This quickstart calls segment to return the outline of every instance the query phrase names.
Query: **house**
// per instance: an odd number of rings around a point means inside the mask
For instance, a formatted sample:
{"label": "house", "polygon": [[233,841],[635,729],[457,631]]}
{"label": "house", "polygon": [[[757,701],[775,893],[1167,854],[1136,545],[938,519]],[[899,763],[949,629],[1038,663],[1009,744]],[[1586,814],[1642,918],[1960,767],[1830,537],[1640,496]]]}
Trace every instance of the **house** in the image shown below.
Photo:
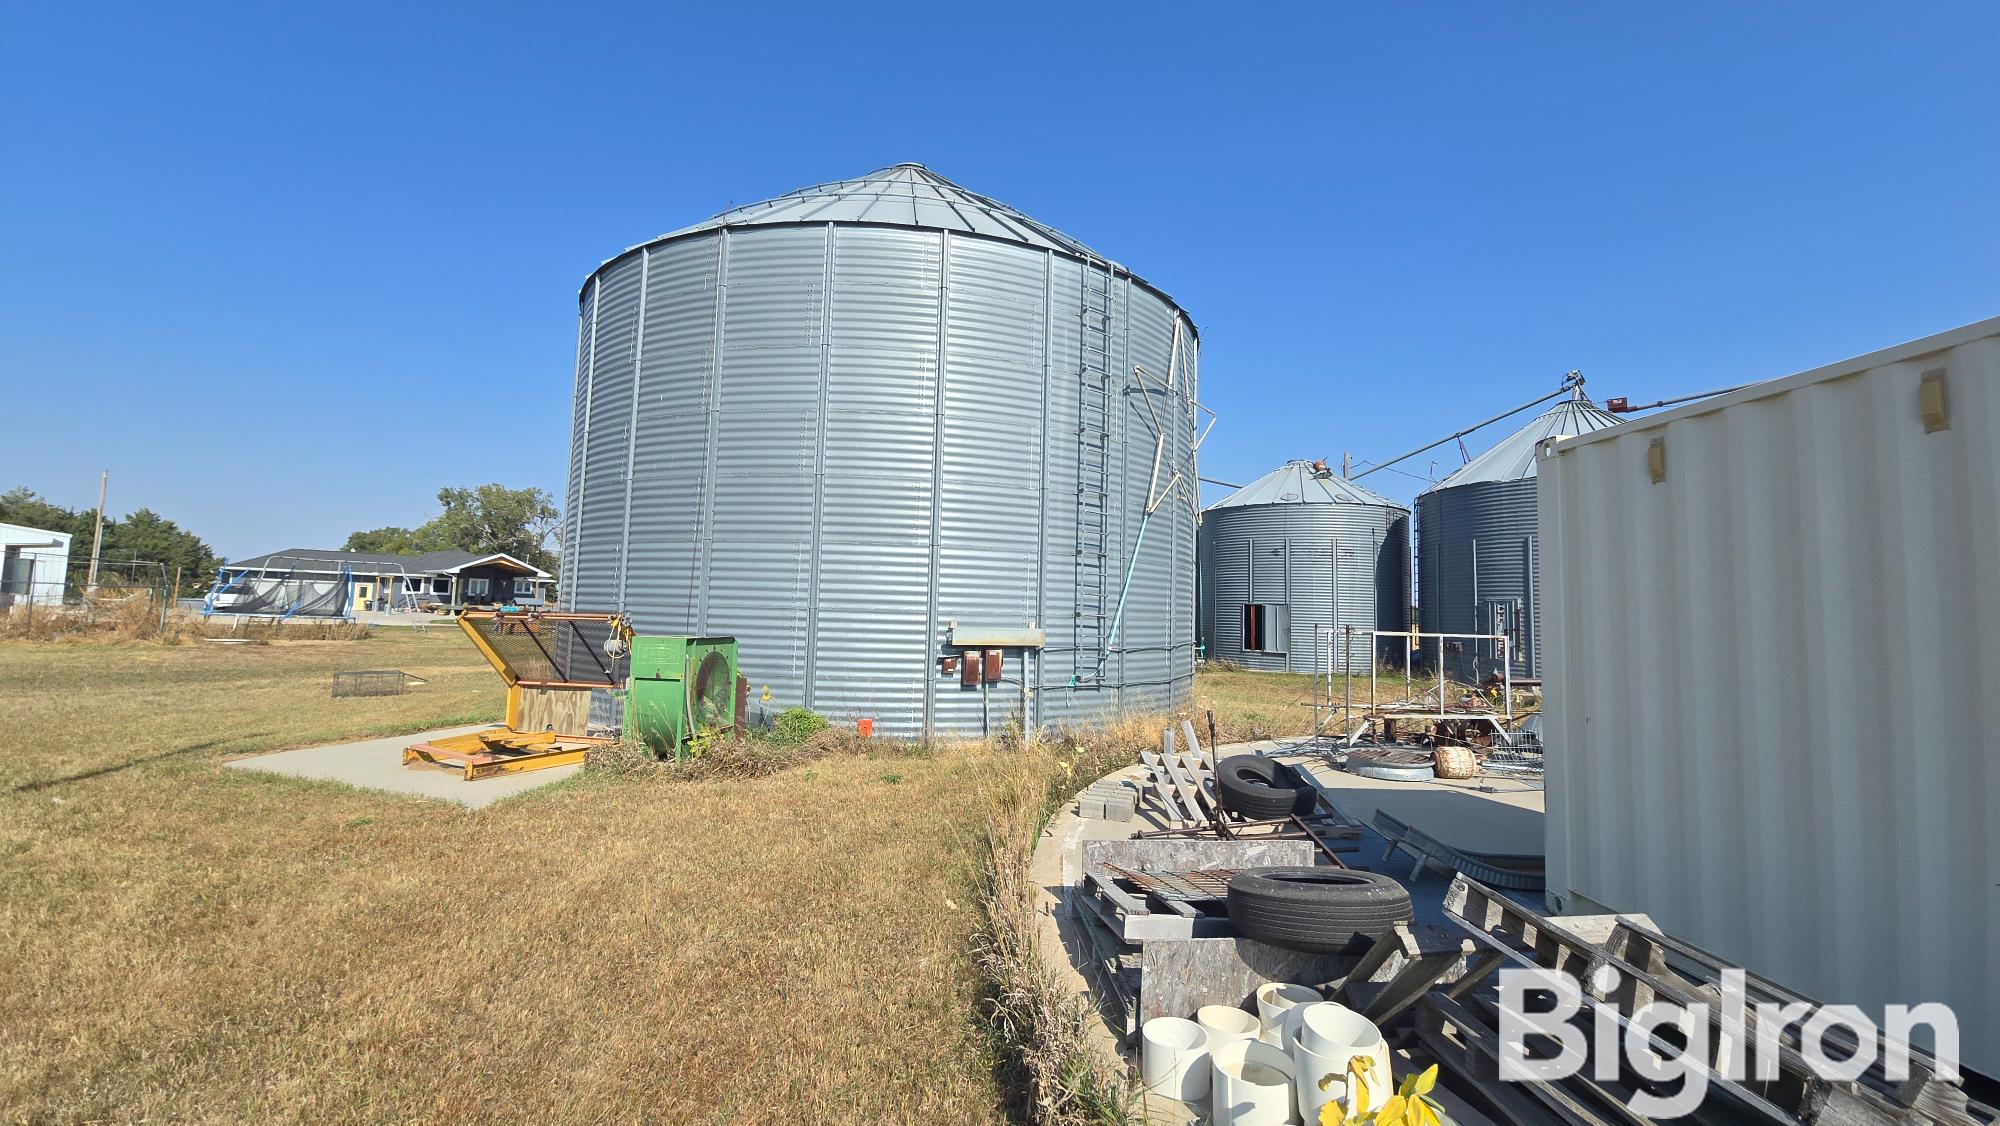
{"label": "house", "polygon": [[45,605],[59,605],[63,602],[72,536],[66,533],[0,523],[0,610],[22,602]]}
{"label": "house", "polygon": [[415,555],[295,548],[226,563],[205,604],[204,612],[290,616],[350,617],[359,611],[506,605],[543,606],[554,599],[554,575],[508,554],[447,550]]}

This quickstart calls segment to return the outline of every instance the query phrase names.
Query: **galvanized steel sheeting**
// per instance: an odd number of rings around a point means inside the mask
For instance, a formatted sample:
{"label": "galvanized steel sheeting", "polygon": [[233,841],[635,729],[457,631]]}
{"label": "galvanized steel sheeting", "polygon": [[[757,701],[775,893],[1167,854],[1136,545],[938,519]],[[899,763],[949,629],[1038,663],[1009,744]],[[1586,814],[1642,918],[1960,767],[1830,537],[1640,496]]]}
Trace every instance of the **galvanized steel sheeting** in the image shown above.
{"label": "galvanized steel sheeting", "polygon": [[[1018,661],[984,699],[935,672],[949,623],[1043,627],[1049,647],[1031,661],[1035,723],[1049,724],[1186,701],[1193,668],[1193,512],[1178,496],[1158,506],[1133,569],[1123,623],[1101,680],[1072,688],[1080,262],[1057,251],[948,231],[828,223],[703,229],[612,260],[584,288],[563,601],[569,607],[627,609],[640,631],[735,634],[755,701],[768,685],[773,709],[801,703],[838,718],[874,717],[885,734],[975,733],[1019,717]],[[1112,531],[1107,543],[1113,602],[1135,545],[1156,439],[1132,366],[1194,386],[1193,330],[1176,308],[1118,268],[1113,285]],[[1191,458],[1191,436],[1155,391],[1155,407],[1168,423],[1168,465]],[[1175,319],[1185,343],[1174,356]]]}
{"label": "galvanized steel sheeting", "polygon": [[[1647,912],[1668,930],[1826,1002],[1858,1003],[1878,1019],[1883,1004],[1944,1001],[1956,1008],[1967,1063],[1991,1073],[2000,1069],[2000,1006],[1994,1005],[1992,952],[2000,946],[2000,767],[1988,718],[2000,668],[1992,641],[2000,629],[2000,330],[2000,318],[1562,443],[1541,468],[1540,512],[1547,588],[1549,886],[1572,911],[1599,905]],[[1926,433],[1918,390],[1926,372],[1943,372],[1950,428]],[[1648,454],[1658,440],[1665,479],[1653,483]]]}
{"label": "galvanized steel sheeting", "polygon": [[[1482,482],[1430,491],[1417,498],[1417,515],[1420,630],[1428,633],[1481,633],[1488,629],[1479,607],[1498,599],[1520,608],[1522,640],[1513,660],[1515,677],[1540,675],[1540,601],[1535,577],[1539,569],[1536,488],[1533,478],[1509,482]],[[1499,667],[1490,642],[1460,642],[1458,652],[1447,651],[1447,668],[1454,677],[1471,684]]]}
{"label": "galvanized steel sheeting", "polygon": [[[1325,659],[1314,654],[1315,626],[1354,626],[1358,629],[1406,629],[1410,590],[1407,510],[1391,504],[1290,503],[1214,505],[1204,512],[1200,533],[1204,655],[1259,670],[1313,672],[1329,664],[1334,672],[1342,667],[1338,639],[1331,641]],[[1290,633],[1286,653],[1251,652],[1242,647],[1241,606],[1254,601],[1289,605]],[[1370,642],[1362,636],[1348,655],[1349,666],[1359,673],[1370,667]]]}
{"label": "galvanized steel sheeting", "polygon": [[[1535,448],[1545,438],[1589,433],[1618,425],[1621,420],[1582,397],[1562,400],[1495,444],[1417,499],[1420,629],[1425,632],[1470,634],[1504,632],[1512,638],[1510,660],[1515,677],[1540,677],[1540,607]],[[1446,642],[1446,668],[1455,677],[1470,684],[1500,670],[1499,647],[1493,642]],[[1499,604],[1507,619],[1495,617],[1493,603]]]}

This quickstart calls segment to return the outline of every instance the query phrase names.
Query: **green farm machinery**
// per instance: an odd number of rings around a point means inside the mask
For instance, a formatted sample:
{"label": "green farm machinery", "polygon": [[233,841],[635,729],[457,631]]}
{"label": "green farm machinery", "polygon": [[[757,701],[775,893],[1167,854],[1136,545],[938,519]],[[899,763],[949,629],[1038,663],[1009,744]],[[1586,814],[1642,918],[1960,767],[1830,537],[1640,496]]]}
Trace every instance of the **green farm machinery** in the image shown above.
{"label": "green farm machinery", "polygon": [[699,751],[702,742],[741,727],[747,685],[739,675],[734,637],[635,636],[623,614],[473,611],[460,616],[458,624],[508,686],[505,725],[413,745],[404,751],[405,764],[426,763],[460,771],[467,780],[583,762],[591,749],[625,738],[641,743],[655,759],[684,759]]}

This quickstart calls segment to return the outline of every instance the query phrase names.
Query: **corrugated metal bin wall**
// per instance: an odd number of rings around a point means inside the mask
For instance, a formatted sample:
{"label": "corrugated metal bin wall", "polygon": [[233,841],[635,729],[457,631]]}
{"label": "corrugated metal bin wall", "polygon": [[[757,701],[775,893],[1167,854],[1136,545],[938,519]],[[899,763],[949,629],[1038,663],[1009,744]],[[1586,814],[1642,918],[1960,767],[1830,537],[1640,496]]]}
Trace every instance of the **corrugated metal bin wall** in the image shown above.
{"label": "corrugated metal bin wall", "polygon": [[[1341,666],[1337,639],[1329,641],[1327,657],[1315,660],[1315,628],[1351,625],[1360,630],[1406,628],[1409,593],[1408,513],[1400,508],[1373,505],[1287,503],[1212,508],[1203,515],[1200,553],[1206,587],[1203,622],[1207,657],[1263,671],[1315,672],[1330,662],[1336,672]],[[1251,651],[1244,647],[1242,608],[1247,602],[1288,606],[1285,652]],[[1370,665],[1371,643],[1365,635],[1357,640],[1348,659],[1355,674],[1364,674]]]}
{"label": "corrugated metal bin wall", "polygon": [[[837,718],[871,716],[884,734],[974,733],[1019,717],[1020,656],[1009,653],[1006,685],[989,693],[962,691],[935,667],[948,623],[1044,627],[1048,648],[1031,659],[1036,723],[1050,724],[1184,702],[1192,691],[1194,514],[1178,497],[1158,507],[1134,567],[1121,632],[1100,680],[1071,689],[1075,602],[1080,261],[1061,252],[953,231],[816,223],[716,227],[660,240],[608,262],[584,288],[562,598],[566,607],[627,609],[641,632],[736,635],[755,700],[768,685],[773,709],[800,703]],[[1183,313],[1119,268],[1112,278],[1109,596],[1114,601],[1133,549],[1154,459],[1155,429],[1132,365],[1194,389],[1194,331]],[[1192,461],[1192,435],[1154,390],[1155,410],[1168,421],[1167,465]]]}
{"label": "corrugated metal bin wall", "polygon": [[[1821,1000],[1865,1006],[1944,1000],[1956,1008],[1967,1063],[2000,1072],[2000,1014],[1991,959],[2000,942],[2000,825],[1992,811],[2000,767],[1990,724],[2000,615],[2000,318],[1562,443],[1540,464],[1542,537],[1548,587],[1548,885],[1567,910],[1644,910],[1669,930]],[[1926,429],[1924,380],[1940,376],[1947,427]]]}
{"label": "corrugated metal bin wall", "polygon": [[[1528,479],[1508,482],[1481,482],[1424,492],[1417,501],[1420,630],[1425,632],[1484,633],[1494,628],[1492,620],[1483,620],[1482,607],[1498,602],[1519,616],[1519,629],[1508,631],[1521,640],[1513,664],[1515,677],[1541,675],[1539,610],[1536,481]],[[1460,642],[1456,653],[1448,652],[1448,669],[1453,677],[1470,684],[1499,668],[1490,642]]]}

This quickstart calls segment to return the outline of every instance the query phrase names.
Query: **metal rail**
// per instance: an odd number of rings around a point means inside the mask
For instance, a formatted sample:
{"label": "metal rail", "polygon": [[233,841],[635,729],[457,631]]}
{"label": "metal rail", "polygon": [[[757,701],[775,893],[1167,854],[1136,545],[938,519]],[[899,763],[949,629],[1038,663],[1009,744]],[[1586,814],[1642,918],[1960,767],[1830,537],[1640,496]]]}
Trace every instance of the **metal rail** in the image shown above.
{"label": "metal rail", "polygon": [[1584,380],[1579,371],[1573,370],[1565,374],[1561,387],[1556,391],[1508,410],[1500,414],[1384,462],[1376,464],[1354,475],[1351,479],[1357,480],[1379,470],[1385,469],[1441,445],[1461,438],[1487,426],[1567,394],[1572,394],[1580,397]]}

